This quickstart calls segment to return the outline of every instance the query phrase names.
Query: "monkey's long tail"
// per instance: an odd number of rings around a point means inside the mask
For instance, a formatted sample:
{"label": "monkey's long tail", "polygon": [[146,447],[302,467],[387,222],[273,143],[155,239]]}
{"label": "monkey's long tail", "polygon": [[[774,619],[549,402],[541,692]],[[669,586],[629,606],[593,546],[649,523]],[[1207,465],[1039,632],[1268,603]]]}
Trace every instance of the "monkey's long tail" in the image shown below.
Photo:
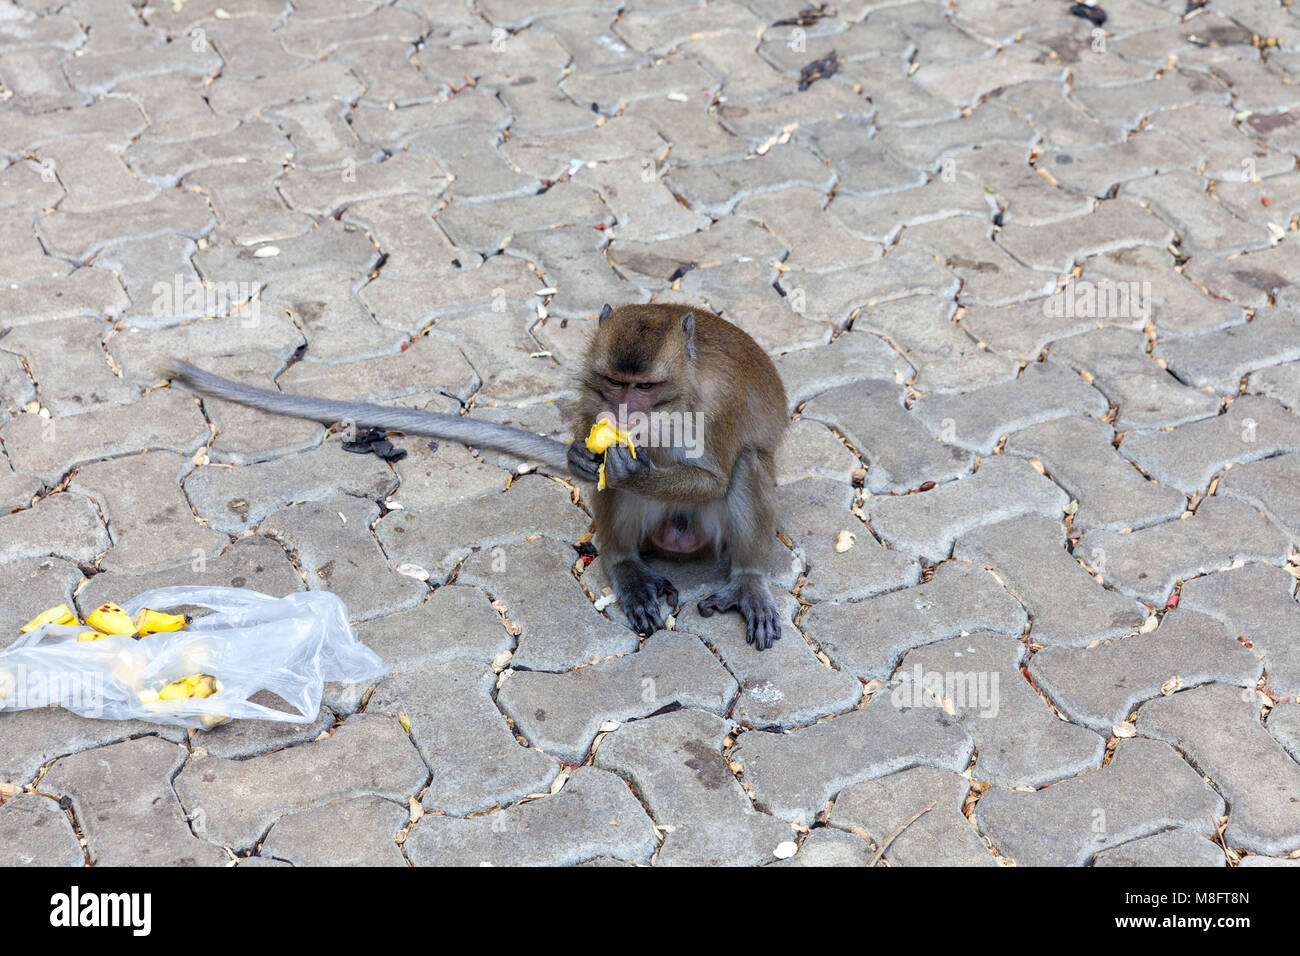
{"label": "monkey's long tail", "polygon": [[369,404],[327,400],[291,395],[241,384],[223,378],[183,361],[175,361],[168,367],[167,376],[206,396],[226,400],[276,414],[324,423],[350,422],[361,428],[390,429],[504,452],[528,461],[536,461],[568,473],[566,445],[552,439],[508,426],[447,414]]}

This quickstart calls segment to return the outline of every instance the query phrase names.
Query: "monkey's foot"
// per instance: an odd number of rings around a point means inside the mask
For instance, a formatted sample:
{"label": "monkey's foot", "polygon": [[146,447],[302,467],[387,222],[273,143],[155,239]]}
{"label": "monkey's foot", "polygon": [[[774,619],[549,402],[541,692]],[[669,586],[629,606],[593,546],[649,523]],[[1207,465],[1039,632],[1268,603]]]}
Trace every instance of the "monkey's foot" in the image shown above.
{"label": "monkey's foot", "polygon": [[777,606],[765,579],[755,575],[743,575],[734,579],[719,591],[701,601],[698,606],[699,613],[704,617],[737,609],[746,621],[747,642],[754,644],[759,651],[769,648],[781,637],[781,623]]}
{"label": "monkey's foot", "polygon": [[679,593],[668,578],[651,573],[644,565],[625,563],[611,569],[610,575],[618,601],[633,629],[639,633],[647,635],[664,628],[664,621],[660,608],[660,598],[665,599],[670,607],[676,607],[679,602]]}

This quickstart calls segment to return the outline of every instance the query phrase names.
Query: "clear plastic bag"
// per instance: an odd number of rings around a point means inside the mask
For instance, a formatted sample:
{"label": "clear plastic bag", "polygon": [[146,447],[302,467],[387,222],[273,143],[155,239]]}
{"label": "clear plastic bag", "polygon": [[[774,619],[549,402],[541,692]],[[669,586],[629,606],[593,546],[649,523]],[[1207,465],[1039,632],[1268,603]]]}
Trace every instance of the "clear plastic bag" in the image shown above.
{"label": "clear plastic bag", "polygon": [[[85,625],[47,625],[24,635],[0,653],[0,712],[56,704],[85,717],[115,720],[137,719],[192,728],[213,726],[226,717],[308,724],[318,716],[324,682],[369,683],[386,673],[381,658],[355,638],[342,600],[327,591],[305,591],[278,598],[239,588],[177,586],[148,591],[121,605],[132,618],[142,607],[162,611],[186,607],[207,608],[214,613],[195,617],[186,629],[136,638],[118,635],[79,643],[77,635],[88,630]],[[199,673],[216,676],[222,690],[208,697],[147,702],[160,688],[183,677]],[[279,696],[293,711],[264,706],[247,699],[262,689]]]}

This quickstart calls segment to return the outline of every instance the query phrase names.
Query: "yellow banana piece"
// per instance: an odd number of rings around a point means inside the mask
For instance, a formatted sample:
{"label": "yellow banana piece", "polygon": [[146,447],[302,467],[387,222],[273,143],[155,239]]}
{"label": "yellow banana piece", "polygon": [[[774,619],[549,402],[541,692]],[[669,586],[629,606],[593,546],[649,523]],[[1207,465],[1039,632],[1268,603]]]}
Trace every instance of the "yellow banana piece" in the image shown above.
{"label": "yellow banana piece", "polygon": [[88,615],[86,619],[86,624],[95,629],[107,634],[133,636],[136,632],[136,627],[130,616],[118,605],[112,602],[107,602]]}
{"label": "yellow banana piece", "polygon": [[211,675],[203,674],[194,674],[173,681],[164,686],[158,693],[158,700],[182,700],[194,697],[203,698],[211,696],[220,692],[222,688],[221,682]]}
{"label": "yellow banana piece", "polygon": [[111,635],[95,630],[89,630],[80,633],[77,638],[77,642],[82,642],[99,641]]}
{"label": "yellow banana piece", "polygon": [[49,624],[70,625],[80,623],[76,615],[67,604],[61,604],[43,612],[20,628],[20,633],[27,633]]}
{"label": "yellow banana piece", "polygon": [[230,718],[224,715],[212,714],[205,713],[200,715],[200,720],[206,729],[211,729],[219,725],[227,722]]}
{"label": "yellow banana piece", "polygon": [[[629,432],[618,429],[608,417],[602,417],[593,425],[585,442],[588,449],[596,453],[607,453],[609,448],[616,445],[626,444],[633,459],[636,459],[636,449]],[[605,464],[603,460],[598,471],[598,491],[606,488]]]}
{"label": "yellow banana piece", "polygon": [[155,633],[179,631],[190,624],[190,618],[185,615],[170,614],[143,607],[137,614],[133,623],[140,637]]}

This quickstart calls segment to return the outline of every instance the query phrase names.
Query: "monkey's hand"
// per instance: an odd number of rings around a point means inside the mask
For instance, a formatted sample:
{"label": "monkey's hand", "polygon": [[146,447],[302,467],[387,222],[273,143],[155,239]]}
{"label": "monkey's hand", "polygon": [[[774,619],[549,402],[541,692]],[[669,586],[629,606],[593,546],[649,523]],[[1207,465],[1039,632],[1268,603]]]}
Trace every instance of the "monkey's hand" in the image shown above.
{"label": "monkey's hand", "polygon": [[576,440],[568,446],[567,461],[570,472],[577,478],[586,481],[597,482],[602,456],[587,449],[582,441]]}
{"label": "monkey's hand", "polygon": [[723,588],[698,604],[698,611],[703,617],[738,609],[746,623],[747,641],[755,645],[759,651],[769,648],[781,637],[781,623],[778,609],[766,580],[760,574],[743,574],[737,576]]}
{"label": "monkey's hand", "polygon": [[616,488],[621,485],[626,486],[636,476],[647,475],[657,470],[647,455],[642,454],[634,458],[626,446],[618,445],[609,448],[604,454],[606,486]]}
{"label": "monkey's hand", "polygon": [[664,619],[660,609],[660,598],[665,599],[670,606],[675,608],[679,602],[678,592],[668,579],[655,574],[639,560],[624,560],[610,568],[608,572],[620,605],[633,629],[639,633],[648,635],[664,627]]}

